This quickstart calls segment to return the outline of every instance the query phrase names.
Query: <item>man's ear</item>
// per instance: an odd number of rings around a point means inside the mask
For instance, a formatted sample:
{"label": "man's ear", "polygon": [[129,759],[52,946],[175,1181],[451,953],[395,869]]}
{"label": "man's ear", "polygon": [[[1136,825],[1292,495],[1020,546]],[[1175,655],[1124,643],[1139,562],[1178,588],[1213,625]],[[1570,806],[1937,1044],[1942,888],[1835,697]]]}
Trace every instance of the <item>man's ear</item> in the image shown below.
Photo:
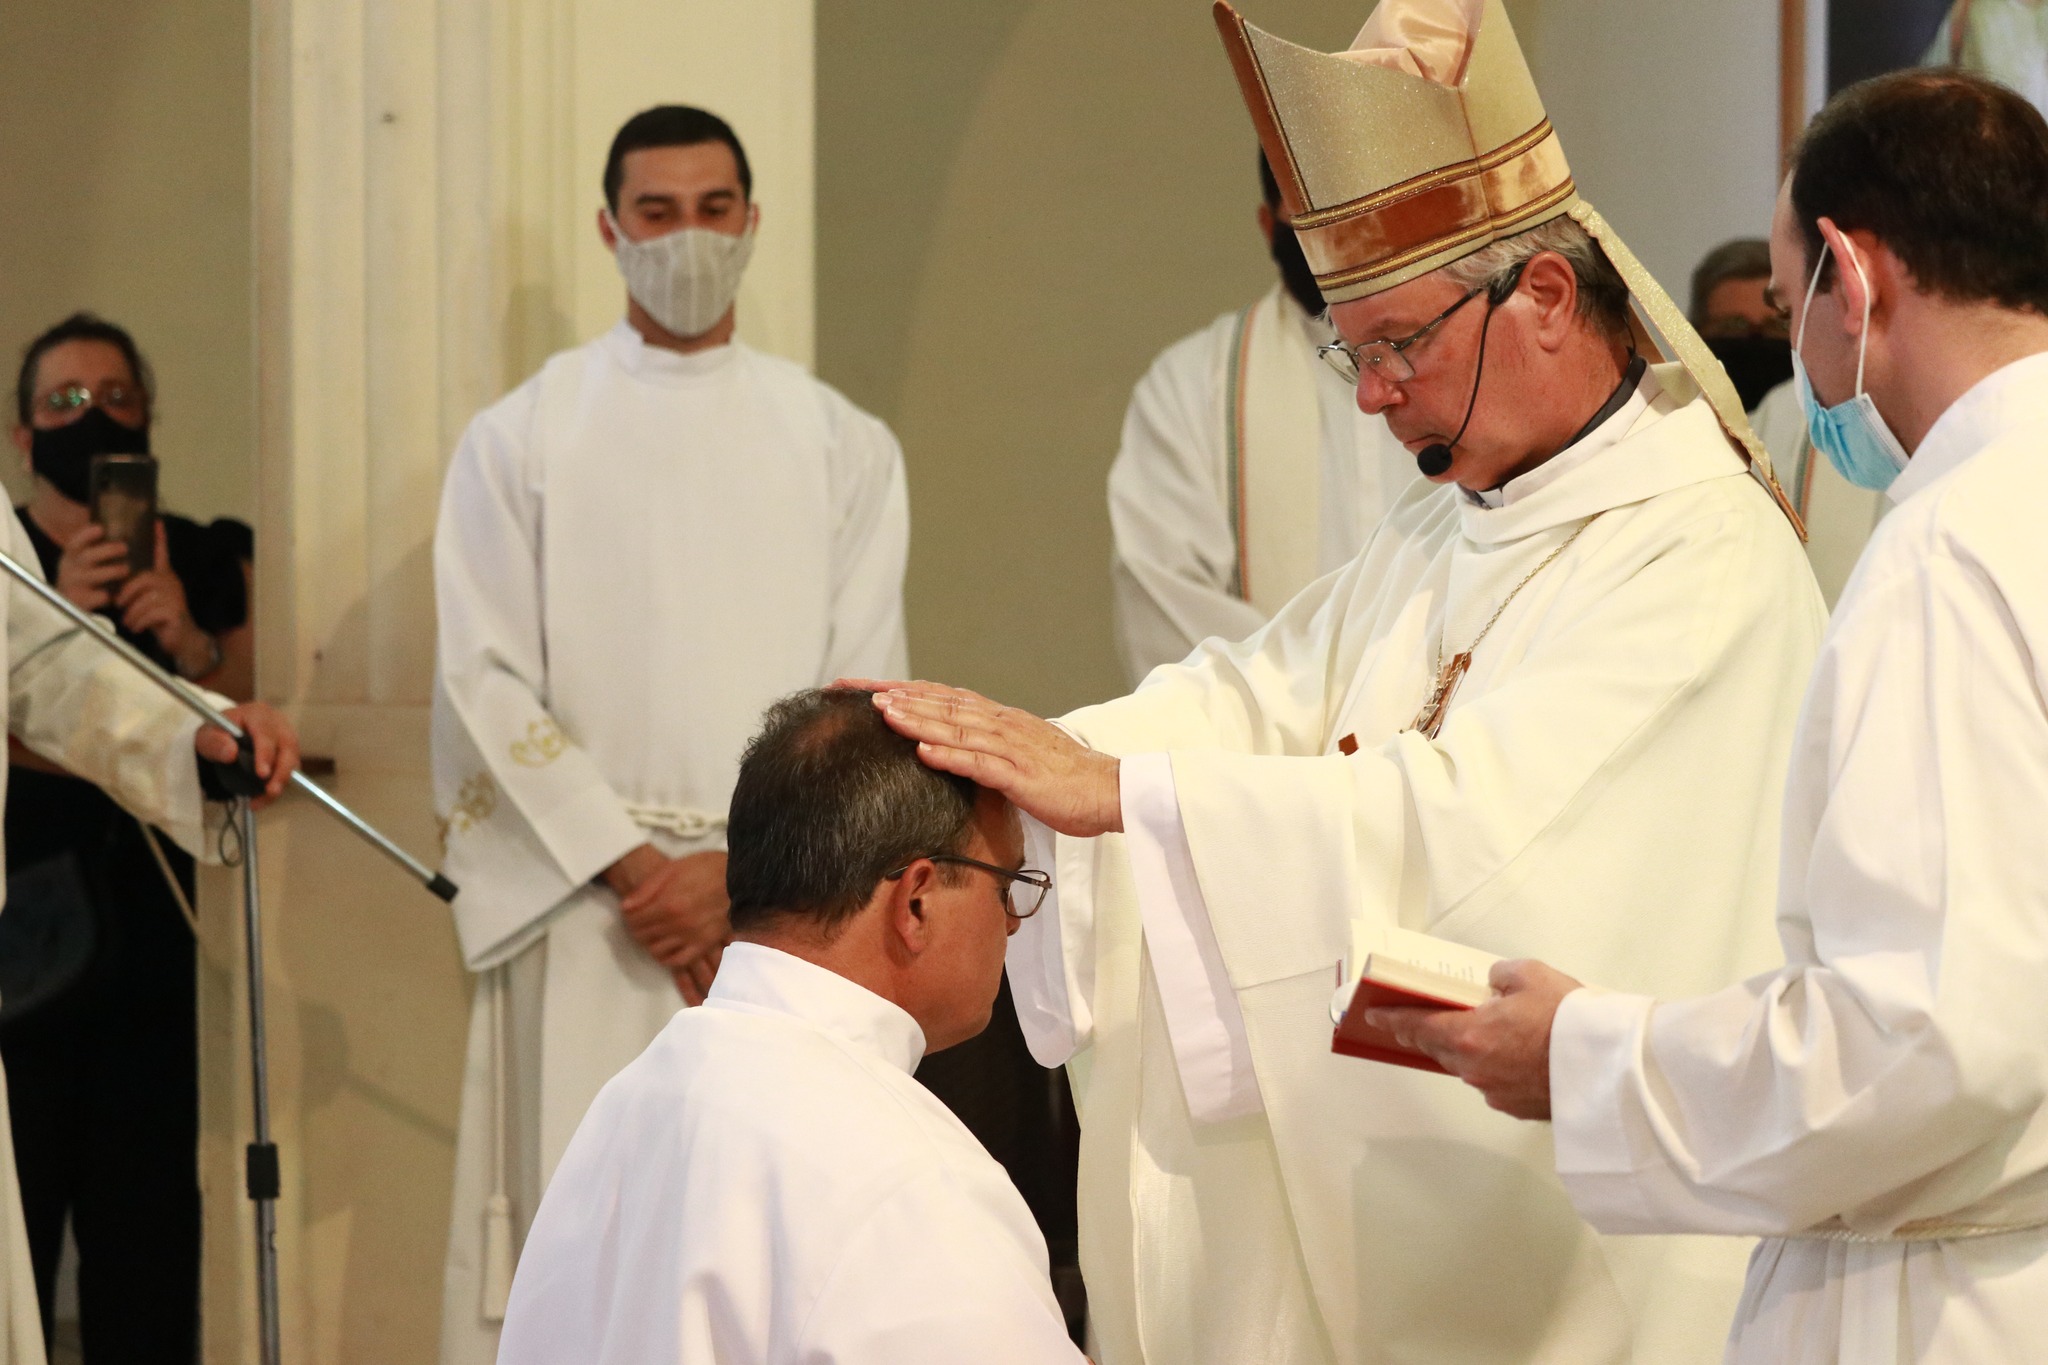
{"label": "man's ear", "polygon": [[1866,305],[1875,315],[1881,289],[1879,273],[1884,267],[1877,257],[1888,254],[1869,233],[1846,235],[1830,218],[1820,217],[1816,224],[1835,262],[1836,289],[1841,293],[1844,329],[1852,338],[1861,336],[1864,330]]}
{"label": "man's ear", "polygon": [[1518,292],[1526,292],[1535,308],[1535,334],[1538,344],[1548,351],[1559,350],[1573,331],[1577,312],[1577,279],[1568,261],[1556,252],[1544,251],[1529,259],[1523,270]]}
{"label": "man's ear", "polygon": [[939,885],[937,866],[928,859],[919,859],[910,864],[906,871],[890,885],[893,889],[886,910],[891,950],[912,958],[922,954],[931,941],[930,902]]}
{"label": "man's ear", "polygon": [[601,239],[607,251],[616,252],[618,238],[617,231],[613,224],[611,214],[607,208],[600,207],[596,215],[597,228]]}
{"label": "man's ear", "polygon": [[29,456],[32,446],[32,433],[29,427],[17,423],[13,429],[13,438],[15,444],[24,457]]}

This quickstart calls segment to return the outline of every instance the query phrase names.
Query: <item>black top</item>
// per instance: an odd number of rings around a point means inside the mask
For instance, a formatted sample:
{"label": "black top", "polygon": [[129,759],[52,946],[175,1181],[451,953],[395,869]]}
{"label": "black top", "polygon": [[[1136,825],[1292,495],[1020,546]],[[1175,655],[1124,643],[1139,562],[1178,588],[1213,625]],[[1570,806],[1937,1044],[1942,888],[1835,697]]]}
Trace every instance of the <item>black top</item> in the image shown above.
{"label": "black top", "polygon": [[[42,772],[17,765],[9,772],[5,825],[7,867],[20,868],[66,850],[84,851],[100,847],[112,823],[125,818],[109,797],[81,779]],[[243,625],[248,615],[247,588],[242,562],[254,540],[247,524],[223,518],[207,526],[179,516],[163,514],[167,556],[186,593],[189,611],[199,628],[214,634]],[[17,514],[37,552],[46,577],[54,584],[62,548],[20,508]],[[131,633],[116,626],[119,636],[168,669],[174,665],[152,635]],[[113,619],[111,606],[100,613]]]}
{"label": "black top", "polygon": [[[253,555],[253,535],[247,524],[223,517],[206,526],[172,513],[161,515],[170,567],[185,589],[189,612],[200,629],[214,635],[241,625],[247,620],[247,591],[242,562]],[[62,548],[20,507],[16,513],[37,553],[46,579],[55,585]],[[116,625],[118,635],[161,665],[175,670],[172,660],[160,649],[153,635],[132,633]],[[99,613],[117,622],[118,613],[109,605]]]}

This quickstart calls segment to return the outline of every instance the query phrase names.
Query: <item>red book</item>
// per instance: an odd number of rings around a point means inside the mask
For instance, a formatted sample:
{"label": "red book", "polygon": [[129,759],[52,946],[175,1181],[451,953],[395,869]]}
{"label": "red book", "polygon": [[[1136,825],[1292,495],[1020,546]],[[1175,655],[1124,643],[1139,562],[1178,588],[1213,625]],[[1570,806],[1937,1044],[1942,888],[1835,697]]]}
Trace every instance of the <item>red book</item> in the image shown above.
{"label": "red book", "polygon": [[1359,977],[1339,990],[1332,1002],[1333,1033],[1332,1052],[1446,1075],[1444,1068],[1424,1053],[1399,1045],[1392,1036],[1364,1023],[1365,1009],[1387,1006],[1419,1006],[1428,1008],[1469,1010],[1491,996],[1488,976],[1494,957],[1479,950],[1409,931],[1381,930],[1385,938],[1380,947],[1364,955]]}

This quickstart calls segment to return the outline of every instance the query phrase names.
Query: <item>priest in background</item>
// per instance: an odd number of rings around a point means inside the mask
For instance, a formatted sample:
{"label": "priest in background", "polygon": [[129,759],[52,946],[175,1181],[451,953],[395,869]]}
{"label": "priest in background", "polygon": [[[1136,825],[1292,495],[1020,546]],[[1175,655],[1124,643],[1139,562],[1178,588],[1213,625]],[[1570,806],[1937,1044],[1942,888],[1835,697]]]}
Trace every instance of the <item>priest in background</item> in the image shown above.
{"label": "priest in background", "polygon": [[1016,1188],[960,1122],[910,1075],[921,1056],[977,1035],[989,1022],[1002,975],[1006,937],[1038,908],[1047,877],[1025,867],[1018,815],[1000,795],[920,765],[912,744],[888,730],[863,690],[806,691],[775,704],[741,762],[728,831],[733,942],[703,1008],[679,1013],[641,1056],[604,1087],[577,1131],[543,1200],[513,1286],[499,1365],[1082,1365],[1048,1282],[1046,1244]]}
{"label": "priest in background", "polygon": [[1807,558],[1824,600],[1832,608],[1871,532],[1890,504],[1882,494],[1851,484],[1812,446],[1792,370],[1791,345],[1784,312],[1767,289],[1771,271],[1769,242],[1763,239],[1736,239],[1714,249],[1694,270],[1692,292],[1692,321],[1729,374],[1806,533]]}
{"label": "priest in background", "polygon": [[900,450],[887,428],[799,368],[735,341],[735,296],[761,217],[743,147],[726,123],[701,110],[667,105],[629,119],[611,145],[596,228],[626,280],[626,317],[602,337],[561,355],[470,424],[448,471],[435,547],[439,648],[433,731],[436,798],[447,832],[447,871],[463,890],[453,909],[466,963],[479,974],[467,1054],[443,1315],[443,1361],[479,1365],[492,1359],[517,1242],[572,1131],[599,1087],[644,1048],[680,1005],[703,998],[726,937],[723,819],[740,750],[769,701],[844,673],[899,667],[906,656],[900,594],[909,526]]}
{"label": "priest in background", "polygon": [[[1510,1122],[1444,1077],[1332,1055],[1329,999],[1355,943],[1387,925],[1426,931],[1500,954],[1580,954],[1615,981],[1721,987],[1770,962],[1777,785],[1822,624],[1821,605],[1732,388],[1682,314],[1576,191],[1499,0],[1387,0],[1346,54],[1317,54],[1254,29],[1219,5],[1224,40],[1368,412],[1380,414],[1426,470],[1348,568],[1311,586],[1242,645],[1210,641],[1127,697],[1050,724],[955,690],[913,684],[880,700],[931,763],[1001,789],[1038,822],[1031,862],[1055,872],[1057,900],[1011,941],[1010,976],[1026,1033],[1044,1063],[1071,1061],[1083,1124],[1082,1261],[1104,1365],[1328,1361],[1712,1362],[1741,1283],[1743,1248],[1704,1239],[1602,1237],[1571,1209],[1543,1131]],[[1631,293],[1685,363],[1655,365]]]}
{"label": "priest in background", "polygon": [[1758,237],[1728,240],[1709,252],[1694,269],[1691,280],[1689,319],[1728,374],[1745,409],[1753,413],[1765,394],[1791,378],[1790,343],[1783,314],[1768,293],[1770,269],[1768,241]]}
{"label": "priest in background", "polygon": [[[2048,984],[2048,670],[2048,546],[2039,529],[2048,471],[2048,122],[2007,87],[1954,71],[1881,76],[1837,95],[1800,142],[1773,227],[1773,291],[1789,305],[1816,443],[1852,482],[1885,490],[1894,505],[1858,563],[1825,638],[1795,744],[1786,804],[1778,914],[1785,966],[1705,997],[1662,1001],[1562,952],[1546,957],[1606,989],[1593,989],[1536,962],[1496,967],[1497,998],[1465,1017],[1388,1016],[1507,1112],[1553,1120],[1557,1167],[1575,1204],[1593,1224],[1614,1233],[1712,1232],[1761,1237],[1727,1353],[1735,1365],[1919,1365],[2040,1359],[2048,1332],[2048,1041],[2038,1023]],[[1670,907],[1643,898],[1645,918]]]}
{"label": "priest in background", "polygon": [[1413,461],[1380,419],[1360,412],[1350,383],[1316,358],[1316,347],[1333,340],[1313,273],[1280,209],[1280,191],[1262,154],[1257,221],[1280,279],[1253,304],[1227,314],[1163,351],[1133,392],[1107,490],[1115,546],[1112,569],[1117,642],[1132,686],[1159,664],[1179,662],[1203,639],[1246,639],[1310,582],[1349,563],[1416,472]]}
{"label": "priest in background", "polygon": [[1807,556],[1825,601],[1832,607],[1879,518],[1889,506],[1883,495],[1850,483],[1812,446],[1792,369],[1791,346],[1784,311],[1767,289],[1771,271],[1769,242],[1762,239],[1736,239],[1714,249],[1693,272],[1692,321],[1728,371],[1807,534]]}

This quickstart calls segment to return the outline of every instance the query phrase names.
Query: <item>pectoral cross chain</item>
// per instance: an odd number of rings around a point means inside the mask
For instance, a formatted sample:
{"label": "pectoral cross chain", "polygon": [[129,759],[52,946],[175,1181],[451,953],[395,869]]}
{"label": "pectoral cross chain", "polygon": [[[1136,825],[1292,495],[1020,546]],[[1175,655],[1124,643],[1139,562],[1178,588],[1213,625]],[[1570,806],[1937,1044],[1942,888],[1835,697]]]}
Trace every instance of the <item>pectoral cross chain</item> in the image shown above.
{"label": "pectoral cross chain", "polygon": [[1466,650],[1454,654],[1447,661],[1438,655],[1439,668],[1433,687],[1409,728],[1429,739],[1436,739],[1443,724],[1448,707],[1460,682],[1471,666],[1474,652],[1499,620],[1507,607],[1529,583],[1568,549],[1592,522],[1590,517],[1530,571],[1505,597]]}

